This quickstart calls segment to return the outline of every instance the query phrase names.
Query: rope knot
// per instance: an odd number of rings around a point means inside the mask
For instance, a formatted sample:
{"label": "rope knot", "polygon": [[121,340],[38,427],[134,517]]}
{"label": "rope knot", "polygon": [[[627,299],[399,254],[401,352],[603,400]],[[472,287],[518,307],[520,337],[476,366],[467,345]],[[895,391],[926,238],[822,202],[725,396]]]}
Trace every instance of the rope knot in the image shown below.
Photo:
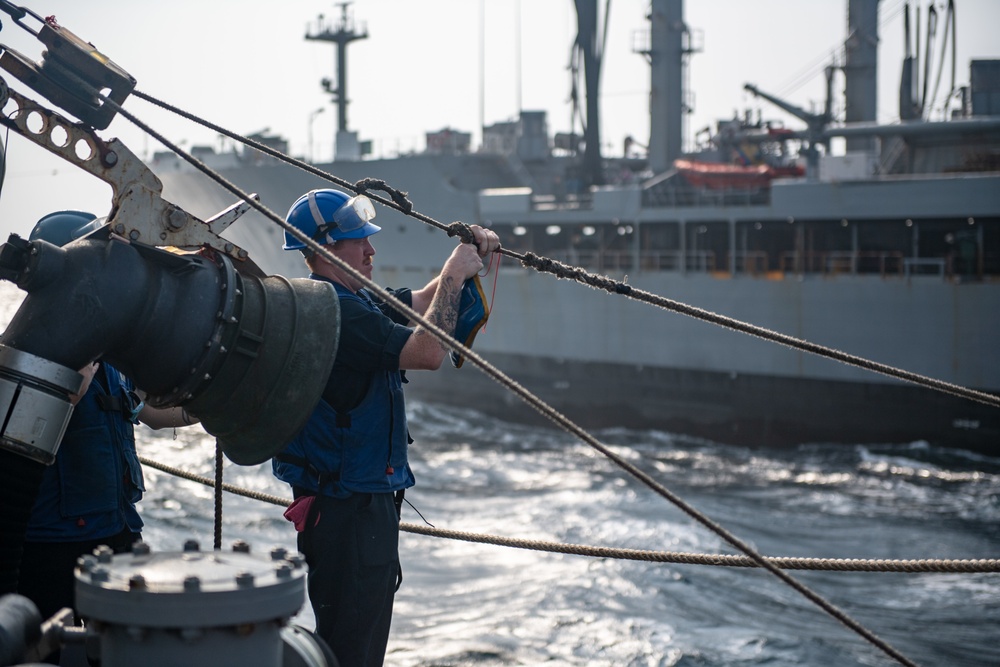
{"label": "rope knot", "polygon": [[522,265],[528,268],[534,268],[536,265],[538,259],[538,255],[531,251],[525,251],[521,257],[521,261]]}
{"label": "rope knot", "polygon": [[365,178],[358,181],[354,184],[354,189],[357,194],[364,194],[370,190],[380,190],[388,194],[392,200],[399,208],[403,213],[408,214],[412,212],[413,204],[407,197],[407,193],[394,188],[388,185],[384,180],[373,178]]}
{"label": "rope knot", "polygon": [[458,221],[453,221],[447,228],[447,232],[448,236],[459,236],[463,243],[475,244],[475,238],[470,226],[464,222]]}

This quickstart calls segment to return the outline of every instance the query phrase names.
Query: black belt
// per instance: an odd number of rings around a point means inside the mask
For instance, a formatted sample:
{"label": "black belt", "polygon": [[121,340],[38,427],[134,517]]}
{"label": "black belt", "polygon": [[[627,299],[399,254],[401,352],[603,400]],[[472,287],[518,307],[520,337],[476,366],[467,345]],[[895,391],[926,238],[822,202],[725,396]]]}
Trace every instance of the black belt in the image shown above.
{"label": "black belt", "polygon": [[120,396],[111,396],[103,394],[96,396],[98,405],[102,410],[110,412],[120,412],[124,414],[131,414],[132,406],[130,401],[126,401]]}

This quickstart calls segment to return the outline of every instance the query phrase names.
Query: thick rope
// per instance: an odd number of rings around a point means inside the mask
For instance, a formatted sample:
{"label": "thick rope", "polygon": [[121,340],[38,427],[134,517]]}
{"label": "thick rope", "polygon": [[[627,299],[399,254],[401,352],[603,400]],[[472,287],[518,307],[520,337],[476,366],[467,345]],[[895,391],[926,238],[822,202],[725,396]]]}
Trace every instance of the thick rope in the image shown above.
{"label": "thick rope", "polygon": [[354,279],[411,321],[417,322],[447,349],[459,352],[546,417],[570,433],[574,434],[667,500],[740,551],[884,653],[904,665],[916,667],[915,663],[836,606],[795,578],[768,562],[750,545],[695,508],[599,441],[586,431],[498,370],[475,352],[458,342],[454,338],[323,247],[203,163],[184,151],[105,95],[95,92],[105,103],[110,105],[119,113],[224,188],[242,200]]}
{"label": "thick rope", "polygon": [[[644,291],[620,281],[529,252],[522,254],[500,247],[499,252],[518,260],[525,266],[540,272],[549,273],[632,299],[800,350],[939,391],[1000,408],[1000,396],[978,391],[869,360],[698,308]],[[354,184],[253,140],[235,133],[137,90],[132,93],[142,99],[330,182],[360,194],[376,189],[390,193],[390,200],[369,193],[369,198],[446,232],[450,236],[461,235],[463,242],[470,243],[471,231],[466,235],[461,223],[444,224],[414,210],[407,194],[389,186],[382,180],[370,178],[363,179]],[[132,117],[128,116],[135,123],[146,129]],[[165,143],[181,156],[179,151]]]}
{"label": "thick rope", "polygon": [[[155,105],[261,152],[357,194],[366,194],[369,198],[444,231],[448,230],[447,226],[413,209],[412,204],[406,197],[407,193],[388,186],[384,181],[372,178],[366,178],[353,183],[322,170],[308,163],[285,154],[261,143],[227,129],[176,107],[135,89],[132,94]],[[390,195],[389,199],[370,193],[376,189],[384,191]],[[184,154],[174,149],[171,144],[166,146],[179,155]],[[122,107],[112,102],[117,110],[122,111]],[[110,101],[105,97],[101,97],[105,102]],[[137,123],[141,128],[146,129],[141,124]]]}
{"label": "thick rope", "polygon": [[[414,534],[515,548],[600,558],[727,567],[754,568],[759,565],[747,556],[631,549],[582,545],[504,537],[500,536],[443,529],[417,524],[401,522],[401,530]],[[927,559],[911,560],[889,559],[840,559],[818,558],[764,557],[767,561],[784,570],[811,570],[845,572],[942,573],[1000,573],[1000,559]],[[212,479],[182,470],[145,457],[139,457],[144,465],[181,478],[218,488]],[[278,496],[223,483],[221,488],[230,493],[284,507],[289,505],[291,500]]]}
{"label": "thick rope", "polygon": [[222,502],[223,482],[223,452],[220,444],[216,438],[215,451],[215,482],[214,487],[215,491],[214,504],[214,549],[217,551],[221,550],[222,544],[222,510],[223,506]]}
{"label": "thick rope", "polygon": [[413,207],[412,202],[406,197],[407,193],[398,190],[388,185],[384,180],[372,178],[365,178],[358,181],[354,184],[354,190],[359,194],[367,194],[370,190],[375,189],[381,190],[389,194],[398,209],[405,214],[410,215]]}

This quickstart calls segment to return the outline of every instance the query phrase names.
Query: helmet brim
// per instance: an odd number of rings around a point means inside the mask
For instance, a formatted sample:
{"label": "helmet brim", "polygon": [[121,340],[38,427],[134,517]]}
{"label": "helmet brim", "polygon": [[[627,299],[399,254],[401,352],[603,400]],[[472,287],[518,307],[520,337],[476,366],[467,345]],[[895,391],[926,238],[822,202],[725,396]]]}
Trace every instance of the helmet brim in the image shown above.
{"label": "helmet brim", "polygon": [[328,242],[332,243],[339,240],[362,239],[381,231],[381,227],[370,222],[366,222],[363,226],[348,232],[341,232],[335,229],[326,235]]}

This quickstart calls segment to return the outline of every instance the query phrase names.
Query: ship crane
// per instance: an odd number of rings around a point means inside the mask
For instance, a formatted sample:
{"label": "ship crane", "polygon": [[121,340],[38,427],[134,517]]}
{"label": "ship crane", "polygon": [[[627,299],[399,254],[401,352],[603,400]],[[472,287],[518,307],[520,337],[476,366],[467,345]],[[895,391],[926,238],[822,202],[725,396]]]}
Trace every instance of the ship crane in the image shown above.
{"label": "ship crane", "polygon": [[830,92],[833,68],[827,67],[827,99],[823,113],[818,114],[807,111],[799,107],[767,93],[748,83],[744,85],[744,89],[756,96],[763,98],[806,123],[807,129],[804,135],[806,146],[802,151],[806,157],[807,163],[807,175],[812,179],[818,172],[819,153],[816,149],[817,145],[823,145],[826,151],[829,152],[829,136],[824,132],[832,120],[832,108]]}

